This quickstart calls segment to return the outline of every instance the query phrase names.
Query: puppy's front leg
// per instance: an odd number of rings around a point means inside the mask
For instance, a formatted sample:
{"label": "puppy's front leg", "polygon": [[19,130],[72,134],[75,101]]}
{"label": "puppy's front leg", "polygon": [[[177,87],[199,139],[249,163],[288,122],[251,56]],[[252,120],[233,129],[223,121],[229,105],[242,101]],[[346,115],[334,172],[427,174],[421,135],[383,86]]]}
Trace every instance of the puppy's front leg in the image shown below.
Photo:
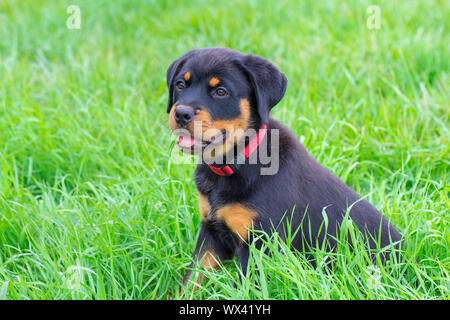
{"label": "puppy's front leg", "polygon": [[185,287],[190,280],[195,282],[197,289],[203,279],[203,275],[196,273],[191,280],[192,272],[196,262],[200,264],[201,267],[208,270],[216,268],[221,261],[232,258],[232,254],[225,248],[223,246],[207,227],[202,222],[202,226],[199,235],[194,253],[194,261],[190,264],[189,268],[184,277],[183,284]]}
{"label": "puppy's front leg", "polygon": [[247,274],[248,263],[249,257],[249,248],[247,244],[243,244],[237,249],[236,253],[236,257],[237,257],[240,269],[239,276],[241,283],[243,282]]}

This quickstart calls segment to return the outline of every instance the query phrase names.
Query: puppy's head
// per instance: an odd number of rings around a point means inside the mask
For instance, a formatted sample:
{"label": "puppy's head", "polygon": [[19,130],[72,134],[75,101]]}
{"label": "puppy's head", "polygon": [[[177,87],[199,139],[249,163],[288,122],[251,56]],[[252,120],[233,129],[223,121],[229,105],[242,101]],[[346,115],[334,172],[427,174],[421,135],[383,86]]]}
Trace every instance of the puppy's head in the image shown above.
{"label": "puppy's head", "polygon": [[247,129],[258,129],[264,123],[268,123],[269,111],[283,98],[287,85],[287,79],[275,66],[268,61],[260,57],[252,55],[246,55],[239,52],[224,48],[208,48],[190,51],[173,62],[167,72],[167,83],[169,90],[169,95],[167,111],[169,115],[169,122],[171,130],[179,136],[178,145],[183,152],[194,153],[196,149],[202,152],[205,160],[214,161],[223,157],[242,141]]}

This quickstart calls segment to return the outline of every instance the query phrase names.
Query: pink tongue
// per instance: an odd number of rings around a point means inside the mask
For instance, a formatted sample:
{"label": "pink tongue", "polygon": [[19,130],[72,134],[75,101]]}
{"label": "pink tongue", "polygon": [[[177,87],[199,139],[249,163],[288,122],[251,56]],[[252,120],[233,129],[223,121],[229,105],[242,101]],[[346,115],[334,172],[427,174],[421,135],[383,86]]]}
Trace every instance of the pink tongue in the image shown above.
{"label": "pink tongue", "polygon": [[181,135],[183,136],[179,136],[178,145],[182,147],[189,148],[193,146],[195,142],[193,137],[189,136],[185,136]]}

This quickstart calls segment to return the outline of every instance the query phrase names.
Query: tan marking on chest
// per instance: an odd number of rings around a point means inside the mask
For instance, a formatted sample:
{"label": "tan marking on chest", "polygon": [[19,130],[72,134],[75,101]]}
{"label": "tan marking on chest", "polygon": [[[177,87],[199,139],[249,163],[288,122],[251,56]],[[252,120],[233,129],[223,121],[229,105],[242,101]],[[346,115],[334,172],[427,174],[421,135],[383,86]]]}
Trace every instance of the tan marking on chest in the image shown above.
{"label": "tan marking on chest", "polygon": [[217,214],[216,215],[218,219],[223,221],[231,231],[243,240],[246,241],[248,237],[248,229],[251,229],[253,224],[254,219],[257,217],[257,213],[254,211],[240,204],[232,204],[221,208],[217,210]]}
{"label": "tan marking on chest", "polygon": [[202,193],[198,192],[199,202],[199,210],[202,217],[202,219],[206,219],[207,215],[210,213],[211,209],[207,196],[203,195]]}

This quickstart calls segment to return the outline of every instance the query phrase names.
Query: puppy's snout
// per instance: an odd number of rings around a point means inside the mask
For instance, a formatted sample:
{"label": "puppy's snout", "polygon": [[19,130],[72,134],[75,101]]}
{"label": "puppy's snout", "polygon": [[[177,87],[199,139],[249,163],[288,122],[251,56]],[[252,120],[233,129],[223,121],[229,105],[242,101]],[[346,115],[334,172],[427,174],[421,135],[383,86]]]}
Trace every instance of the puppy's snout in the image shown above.
{"label": "puppy's snout", "polygon": [[194,116],[194,112],[191,108],[185,107],[177,107],[174,115],[175,120],[179,125],[184,126],[191,122],[193,120]]}

